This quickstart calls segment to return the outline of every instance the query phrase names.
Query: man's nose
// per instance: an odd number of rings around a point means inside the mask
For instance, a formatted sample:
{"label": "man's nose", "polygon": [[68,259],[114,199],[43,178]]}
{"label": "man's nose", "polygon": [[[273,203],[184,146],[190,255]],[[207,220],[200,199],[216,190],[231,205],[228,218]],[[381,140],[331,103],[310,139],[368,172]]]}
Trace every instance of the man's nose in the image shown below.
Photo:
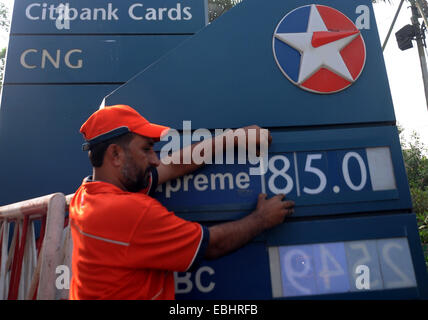
{"label": "man's nose", "polygon": [[160,165],[160,161],[156,153],[154,152],[153,152],[149,160],[150,160],[150,165],[154,167],[158,167]]}

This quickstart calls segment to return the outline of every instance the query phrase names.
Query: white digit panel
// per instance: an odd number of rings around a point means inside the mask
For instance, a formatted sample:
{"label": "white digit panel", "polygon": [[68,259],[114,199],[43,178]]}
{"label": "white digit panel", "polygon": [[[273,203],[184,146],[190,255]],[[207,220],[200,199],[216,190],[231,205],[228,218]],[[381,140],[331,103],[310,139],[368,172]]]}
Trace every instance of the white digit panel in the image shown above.
{"label": "white digit panel", "polygon": [[369,169],[371,182],[372,182],[373,191],[393,190],[397,188],[394,173],[391,155],[389,147],[377,147],[375,148],[366,148],[366,151]]}
{"label": "white digit panel", "polygon": [[269,256],[269,260],[271,279],[272,290],[272,294],[273,298],[283,297],[282,289],[281,276],[281,264],[279,260],[279,252],[278,247],[270,247],[268,248]]}
{"label": "white digit panel", "polygon": [[[272,174],[272,175],[268,181],[269,190],[275,194],[281,194],[279,193],[288,194],[293,190],[294,184],[293,179],[288,172],[291,166],[290,160],[284,155],[277,155],[270,158],[268,163],[268,167]],[[276,181],[279,180],[283,187],[278,187]]]}
{"label": "white digit panel", "polygon": [[416,286],[416,282],[409,246],[407,240],[404,238],[393,238],[389,239],[385,239],[377,241],[378,251],[380,256],[380,260],[385,288],[393,289],[394,288],[399,288],[412,287]]}
{"label": "white digit panel", "polygon": [[313,245],[301,245],[303,246],[281,247],[279,248],[279,252],[281,269],[281,273],[283,289],[283,296],[287,297],[290,296],[296,296],[313,295],[318,293],[316,286],[316,278],[313,259]]}
{"label": "white digit panel", "polygon": [[349,284],[346,259],[344,243],[327,243],[325,244],[318,244],[314,245],[314,250],[317,279],[317,286],[320,293],[330,293],[347,292],[349,289]]}
{"label": "white digit panel", "polygon": [[376,290],[383,289],[383,284],[376,244],[376,240],[366,240],[364,241],[355,241],[345,242],[345,248],[348,264],[348,272],[351,279],[350,283],[351,291],[360,291],[361,289],[357,288],[357,282],[361,284],[361,280],[364,276],[361,271],[357,272],[358,266],[367,266],[369,273],[369,290]]}
{"label": "white digit panel", "polygon": [[380,290],[414,287],[417,285],[408,242],[406,238],[392,238],[386,239],[325,243],[290,246],[270,247],[269,254],[273,297],[291,297],[338,293]]}
{"label": "white digit panel", "polygon": [[[354,191],[361,191],[365,186],[367,182],[367,169],[363,159],[359,153],[355,152],[349,152],[347,153],[346,153],[343,159],[342,166],[342,172],[345,182],[350,189]],[[355,184],[352,180],[350,176],[349,163],[351,159],[355,159],[357,161],[361,175],[361,178],[358,184]]]}

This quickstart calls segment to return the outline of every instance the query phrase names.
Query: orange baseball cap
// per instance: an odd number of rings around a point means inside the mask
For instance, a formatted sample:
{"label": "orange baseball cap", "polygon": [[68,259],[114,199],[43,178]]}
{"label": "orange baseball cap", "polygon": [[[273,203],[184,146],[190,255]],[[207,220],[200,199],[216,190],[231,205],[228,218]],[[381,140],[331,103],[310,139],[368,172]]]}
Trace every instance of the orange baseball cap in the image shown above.
{"label": "orange baseball cap", "polygon": [[80,131],[83,135],[86,141],[81,148],[85,151],[90,150],[94,145],[130,132],[143,136],[155,139],[155,141],[159,141],[161,137],[165,135],[170,128],[168,127],[151,123],[143,117],[135,110],[129,106],[125,105],[114,105],[112,106],[107,106],[98,110],[90,116],[86,122],[81,126]]}

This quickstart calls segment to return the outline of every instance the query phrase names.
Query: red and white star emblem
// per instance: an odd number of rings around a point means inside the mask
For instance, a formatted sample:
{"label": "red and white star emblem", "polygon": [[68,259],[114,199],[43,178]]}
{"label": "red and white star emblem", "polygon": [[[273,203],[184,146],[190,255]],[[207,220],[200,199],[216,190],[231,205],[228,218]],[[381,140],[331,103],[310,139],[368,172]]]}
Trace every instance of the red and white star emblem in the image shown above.
{"label": "red and white star emblem", "polygon": [[[311,5],[298,8],[286,15],[278,25],[274,33],[273,45],[276,62],[288,79],[301,88],[315,93],[335,93],[348,87],[357,80],[363,70],[366,55],[364,41],[361,34],[352,21],[339,11],[330,7],[318,5]],[[301,32],[287,32],[293,29],[293,23],[299,15],[304,16],[306,11],[308,16],[306,29]],[[286,45],[299,52],[301,58],[297,60],[287,56],[288,51],[279,46]],[[298,63],[297,70],[294,74],[292,63]],[[297,10],[306,10],[300,12]]]}

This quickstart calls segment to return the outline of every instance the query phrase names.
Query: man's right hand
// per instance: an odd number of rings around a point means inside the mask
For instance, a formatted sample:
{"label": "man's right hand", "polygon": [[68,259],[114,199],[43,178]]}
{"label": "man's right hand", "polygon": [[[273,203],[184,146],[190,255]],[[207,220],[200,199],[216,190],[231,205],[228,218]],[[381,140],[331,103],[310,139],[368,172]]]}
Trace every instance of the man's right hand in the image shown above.
{"label": "man's right hand", "polygon": [[267,195],[262,193],[263,194],[259,194],[257,206],[255,210],[252,214],[258,217],[263,224],[263,229],[265,230],[273,227],[283,222],[286,217],[294,213],[294,207],[295,203],[292,201],[284,201],[286,195],[282,194],[279,194],[267,200]]}
{"label": "man's right hand", "polygon": [[286,195],[280,194],[268,199],[266,194],[260,194],[258,198],[258,203],[256,209],[249,215],[241,219],[212,226],[209,228],[210,234],[210,240],[204,258],[211,259],[217,258],[241,247],[250,241],[256,236],[267,229],[271,228],[283,222],[285,217],[293,213],[294,201],[283,201]]}

